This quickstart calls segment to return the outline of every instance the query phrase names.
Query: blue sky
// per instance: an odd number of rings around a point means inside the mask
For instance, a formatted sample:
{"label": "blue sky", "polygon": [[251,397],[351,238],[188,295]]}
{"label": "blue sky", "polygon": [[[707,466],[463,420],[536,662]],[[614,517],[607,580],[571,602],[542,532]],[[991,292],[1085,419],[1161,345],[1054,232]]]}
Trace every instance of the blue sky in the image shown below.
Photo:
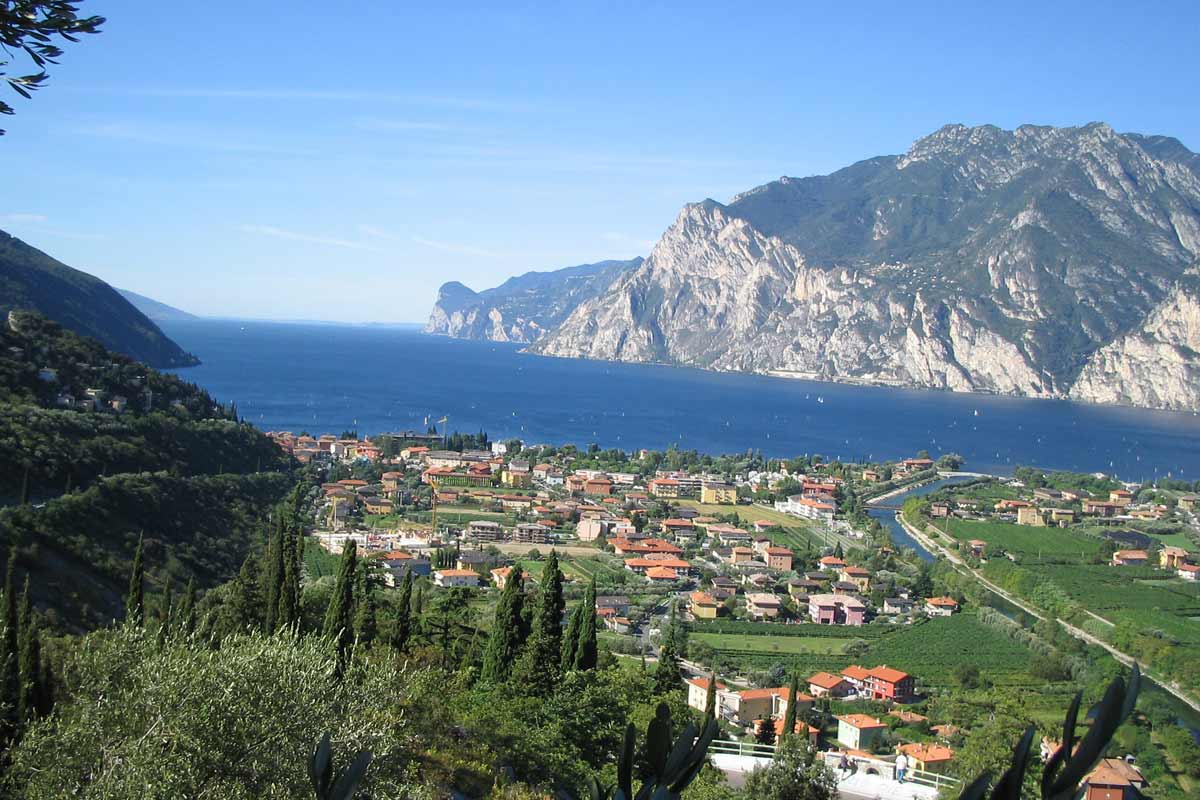
{"label": "blue sky", "polygon": [[686,202],[729,196],[782,175],[817,175],[878,154],[902,152],[917,138],[947,123],[1069,125],[1104,119],[1118,129],[1172,135],[1200,149],[1200,117],[1194,56],[1200,37],[1200,3],[1034,3],[574,3],[518,4],[243,2],[178,3],[86,0],[85,10],[109,17],[104,33],[71,47],[45,89],[3,121],[0,161],[9,188],[0,204],[0,226],[71,265],[199,314],[361,321],[423,321],[442,281],[458,279],[479,290],[520,272],[644,254]]}

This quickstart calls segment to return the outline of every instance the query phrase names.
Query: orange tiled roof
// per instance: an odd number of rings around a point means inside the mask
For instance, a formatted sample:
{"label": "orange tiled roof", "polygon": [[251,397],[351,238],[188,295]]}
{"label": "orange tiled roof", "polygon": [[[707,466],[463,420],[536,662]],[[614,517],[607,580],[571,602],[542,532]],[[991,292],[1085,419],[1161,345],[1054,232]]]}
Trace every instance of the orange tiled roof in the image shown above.
{"label": "orange tiled roof", "polygon": [[883,728],[887,727],[887,724],[880,721],[865,714],[851,714],[835,717],[840,721],[852,726],[860,730],[868,729]]}
{"label": "orange tiled roof", "polygon": [[943,745],[918,743],[911,743],[898,746],[897,751],[925,763],[950,761],[954,756],[954,751],[950,748]]}
{"label": "orange tiled roof", "polygon": [[809,684],[828,690],[831,690],[845,682],[841,676],[834,675],[827,672],[818,672],[808,679]]}

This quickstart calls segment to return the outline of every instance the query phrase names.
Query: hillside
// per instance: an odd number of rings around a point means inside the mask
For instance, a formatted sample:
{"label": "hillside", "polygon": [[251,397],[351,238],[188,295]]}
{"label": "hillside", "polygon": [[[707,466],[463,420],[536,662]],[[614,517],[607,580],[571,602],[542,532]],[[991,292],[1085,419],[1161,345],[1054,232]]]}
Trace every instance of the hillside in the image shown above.
{"label": "hillside", "polygon": [[190,366],[199,362],[194,356],[185,352],[162,332],[155,323],[106,283],[88,274],[67,266],[16,238],[0,230],[0,317],[13,310],[33,310],[82,335],[92,337],[111,349],[158,368]]}
{"label": "hillside", "polygon": [[34,575],[35,601],[61,627],[76,630],[106,623],[119,616],[129,568],[139,534],[145,534],[151,587],[161,588],[169,577],[178,587],[194,576],[201,587],[222,583],[234,573],[251,542],[260,536],[265,515],[292,487],[291,463],[264,434],[236,419],[236,412],[215,402],[206,392],[172,375],[162,374],[34,314],[17,312],[0,331],[0,549],[17,543],[21,568]]}
{"label": "hillside", "polygon": [[1156,331],[1187,329],[1188,304],[1173,301],[1179,283],[1200,256],[1200,160],[1175,139],[1117,133],[1102,123],[1077,128],[948,126],[916,142],[905,155],[872,158],[826,176],[779,179],[721,204],[710,200],[687,206],[641,265],[623,274],[603,293],[579,303],[561,325],[531,346],[532,351],[555,356],[676,363],[713,369],[770,372],[827,380],[845,380],[1190,409],[1197,403],[1189,378],[1200,364],[1189,345],[1158,347],[1152,361],[1165,373],[1151,392],[1140,388],[1147,356],[1121,341],[1151,325]]}
{"label": "hillside", "polygon": [[497,287],[477,292],[456,281],[447,283],[441,287],[425,332],[459,338],[522,342],[535,342],[564,320],[580,303],[600,295],[620,276],[642,264],[641,257],[626,261],[607,261],[570,267],[548,272],[530,272],[510,279]]}
{"label": "hillside", "polygon": [[177,321],[196,320],[197,316],[182,310],[145,296],[126,289],[117,289],[117,292],[150,319],[156,322],[167,321]]}

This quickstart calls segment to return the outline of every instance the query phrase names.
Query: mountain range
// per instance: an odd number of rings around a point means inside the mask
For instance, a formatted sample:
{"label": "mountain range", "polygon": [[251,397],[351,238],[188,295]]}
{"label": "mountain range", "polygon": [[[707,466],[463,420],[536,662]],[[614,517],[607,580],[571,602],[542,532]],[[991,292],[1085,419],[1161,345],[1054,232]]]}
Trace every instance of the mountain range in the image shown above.
{"label": "mountain range", "polygon": [[156,322],[185,321],[199,319],[195,315],[127,289],[117,289],[116,291],[150,319]]}
{"label": "mountain range", "polygon": [[[531,351],[546,355],[674,364],[821,379],[1061,398],[1181,410],[1200,409],[1200,157],[1170,137],[1118,133],[1104,123],[1068,128],[949,125],[919,140],[903,155],[872,157],[826,176],[780,179],[735,196],[727,205],[710,200],[686,206],[645,259],[614,272],[610,284],[567,297],[550,278],[522,293],[523,308],[556,308],[527,338]],[[501,338],[488,325],[445,327],[441,332],[475,338]],[[429,327],[446,315],[441,295]]]}
{"label": "mountain range", "polygon": [[16,310],[35,311],[76,333],[95,339],[108,348],[157,368],[170,368],[196,365],[199,361],[164,334],[154,322],[108,284],[96,277],[65,265],[43,252],[0,230],[0,315]]}

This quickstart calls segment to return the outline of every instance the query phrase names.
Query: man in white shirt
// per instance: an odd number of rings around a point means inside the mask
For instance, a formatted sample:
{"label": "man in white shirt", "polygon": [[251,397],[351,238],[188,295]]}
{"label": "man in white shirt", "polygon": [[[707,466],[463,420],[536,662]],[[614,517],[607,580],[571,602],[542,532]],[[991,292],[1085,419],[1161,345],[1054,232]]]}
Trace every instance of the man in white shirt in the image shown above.
{"label": "man in white shirt", "polygon": [[895,762],[895,772],[897,781],[903,783],[907,773],[908,759],[902,752],[897,758]]}

